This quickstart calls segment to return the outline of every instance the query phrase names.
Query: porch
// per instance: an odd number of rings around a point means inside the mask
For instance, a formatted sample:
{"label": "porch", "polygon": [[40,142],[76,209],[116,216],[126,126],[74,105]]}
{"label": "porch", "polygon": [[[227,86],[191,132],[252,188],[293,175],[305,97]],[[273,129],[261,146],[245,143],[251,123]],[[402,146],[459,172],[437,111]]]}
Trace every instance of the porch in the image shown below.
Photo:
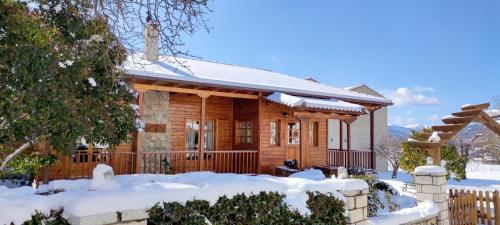
{"label": "porch", "polygon": [[[113,166],[115,174],[171,174],[201,171],[220,173],[258,174],[262,173],[273,174],[276,166],[282,166],[285,160],[297,160],[299,169],[311,168],[315,166],[332,167],[357,167],[374,169],[374,154],[372,150],[352,150],[350,146],[350,125],[359,115],[364,114],[364,108],[375,109],[372,105],[363,106],[356,105],[356,111],[344,111],[330,108],[322,109],[307,107],[307,104],[292,106],[281,103],[275,99],[265,98],[269,93],[191,86],[155,81],[142,81],[133,88],[139,92],[137,102],[141,119],[145,123],[144,132],[130,135],[132,140],[113,149],[97,149],[89,145],[87,149],[76,151],[69,156],[61,157],[56,165],[44,170],[43,180],[87,178],[92,176],[92,170],[98,163]],[[347,146],[334,149],[328,149],[328,121],[334,119],[347,125]],[[323,101],[327,104],[338,104],[327,100],[315,100],[316,106]],[[343,140],[343,131],[336,139]],[[347,103],[343,103],[342,107],[352,107]]]}

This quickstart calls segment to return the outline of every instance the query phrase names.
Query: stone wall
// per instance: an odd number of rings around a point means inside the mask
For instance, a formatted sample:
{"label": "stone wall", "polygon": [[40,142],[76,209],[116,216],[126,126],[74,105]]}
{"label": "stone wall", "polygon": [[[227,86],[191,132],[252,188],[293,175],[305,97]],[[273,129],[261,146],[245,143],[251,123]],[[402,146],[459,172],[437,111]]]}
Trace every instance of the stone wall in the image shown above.
{"label": "stone wall", "polygon": [[347,225],[364,225],[368,224],[368,194],[368,188],[360,190],[339,190],[342,195],[346,198],[346,207],[348,211],[346,218]]}
{"label": "stone wall", "polygon": [[447,182],[446,175],[446,171],[444,168],[437,166],[421,166],[416,168],[414,173],[415,177],[416,188],[417,194],[416,196],[418,204],[424,201],[430,201],[435,203],[439,208],[439,212],[437,218],[437,225],[449,225],[448,213],[449,209],[448,208],[447,192],[446,187]]}
{"label": "stone wall", "polygon": [[144,93],[142,108],[142,112],[141,119],[144,124],[164,124],[166,128],[166,132],[140,132],[140,142],[141,152],[162,151],[169,151],[171,144],[170,133],[169,110],[169,92],[153,91],[148,91]]}

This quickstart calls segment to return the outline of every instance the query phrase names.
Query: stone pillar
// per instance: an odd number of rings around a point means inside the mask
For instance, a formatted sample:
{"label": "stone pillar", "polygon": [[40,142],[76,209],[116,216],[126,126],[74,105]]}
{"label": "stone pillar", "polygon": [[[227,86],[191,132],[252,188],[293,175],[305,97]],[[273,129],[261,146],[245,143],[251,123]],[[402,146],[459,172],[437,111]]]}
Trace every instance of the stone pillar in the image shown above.
{"label": "stone pillar", "polygon": [[444,168],[439,166],[428,165],[426,166],[421,166],[416,168],[414,172],[415,178],[417,195],[416,196],[418,204],[424,201],[430,201],[434,202],[438,206],[440,210],[438,214],[437,221],[437,225],[449,225],[448,213],[449,209],[448,207],[447,192],[446,186],[447,182],[446,176],[447,172]]}
{"label": "stone pillar", "polygon": [[360,190],[338,190],[345,197],[346,201],[346,207],[348,212],[346,218],[347,225],[364,225],[368,224],[368,198],[367,196],[369,191],[367,187]]}
{"label": "stone pillar", "polygon": [[[139,143],[140,153],[155,152],[166,152],[171,150],[171,137],[170,132],[169,109],[169,92],[155,91],[148,91],[144,93],[142,105],[142,113],[141,118],[146,127],[144,132],[140,132],[139,135],[140,140]],[[160,160],[157,156],[156,161],[147,160],[142,162],[140,166],[144,168],[155,165],[160,165]],[[148,130],[148,127],[154,127],[159,129]],[[149,165],[144,165],[147,161]]]}

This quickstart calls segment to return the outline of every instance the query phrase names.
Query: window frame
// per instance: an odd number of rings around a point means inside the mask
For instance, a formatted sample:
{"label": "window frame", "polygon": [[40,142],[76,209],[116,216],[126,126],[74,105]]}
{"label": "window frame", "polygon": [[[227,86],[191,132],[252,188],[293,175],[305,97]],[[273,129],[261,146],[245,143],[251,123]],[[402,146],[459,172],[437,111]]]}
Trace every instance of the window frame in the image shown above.
{"label": "window frame", "polygon": [[[280,120],[271,120],[269,123],[269,144],[272,146],[280,146],[281,139],[281,135],[280,130],[281,132],[280,123],[281,125]],[[274,129],[274,138],[273,135],[273,127]],[[272,125],[274,122],[274,128],[273,125]]]}
{"label": "window frame", "polygon": [[[299,145],[300,143],[300,139],[301,131],[300,126],[300,121],[296,121],[298,122],[288,122],[287,125],[287,141],[288,145]],[[297,135],[294,135],[293,136],[295,130]],[[289,126],[292,124],[294,124],[293,126]],[[294,140],[296,141],[291,141]]]}
{"label": "window frame", "polygon": [[[236,121],[235,131],[236,129],[235,140],[237,145],[249,145],[253,144],[253,121],[251,120],[238,120],[239,121]],[[246,124],[243,127],[242,124]]]}
{"label": "window frame", "polygon": [[315,121],[311,121],[309,124],[309,145],[312,146],[316,147],[319,146],[319,122]]}

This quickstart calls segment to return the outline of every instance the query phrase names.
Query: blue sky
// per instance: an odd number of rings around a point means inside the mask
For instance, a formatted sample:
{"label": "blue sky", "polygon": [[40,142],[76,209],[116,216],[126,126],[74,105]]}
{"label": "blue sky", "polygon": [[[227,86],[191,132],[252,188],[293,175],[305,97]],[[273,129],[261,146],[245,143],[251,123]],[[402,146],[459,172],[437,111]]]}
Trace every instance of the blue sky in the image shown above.
{"label": "blue sky", "polygon": [[388,1],[327,1],[243,0],[215,0],[210,2],[210,8],[214,11],[209,16],[209,25],[214,28],[208,33],[201,31],[191,37],[185,38],[186,48],[191,54],[210,60],[269,69],[301,77],[311,76],[323,83],[339,87],[349,86],[363,83],[393,99],[397,103],[389,109],[389,123],[405,126],[437,124],[439,118],[459,109],[462,104],[491,102],[493,97],[500,95],[500,1],[488,1],[429,0],[409,1],[394,0]]}

